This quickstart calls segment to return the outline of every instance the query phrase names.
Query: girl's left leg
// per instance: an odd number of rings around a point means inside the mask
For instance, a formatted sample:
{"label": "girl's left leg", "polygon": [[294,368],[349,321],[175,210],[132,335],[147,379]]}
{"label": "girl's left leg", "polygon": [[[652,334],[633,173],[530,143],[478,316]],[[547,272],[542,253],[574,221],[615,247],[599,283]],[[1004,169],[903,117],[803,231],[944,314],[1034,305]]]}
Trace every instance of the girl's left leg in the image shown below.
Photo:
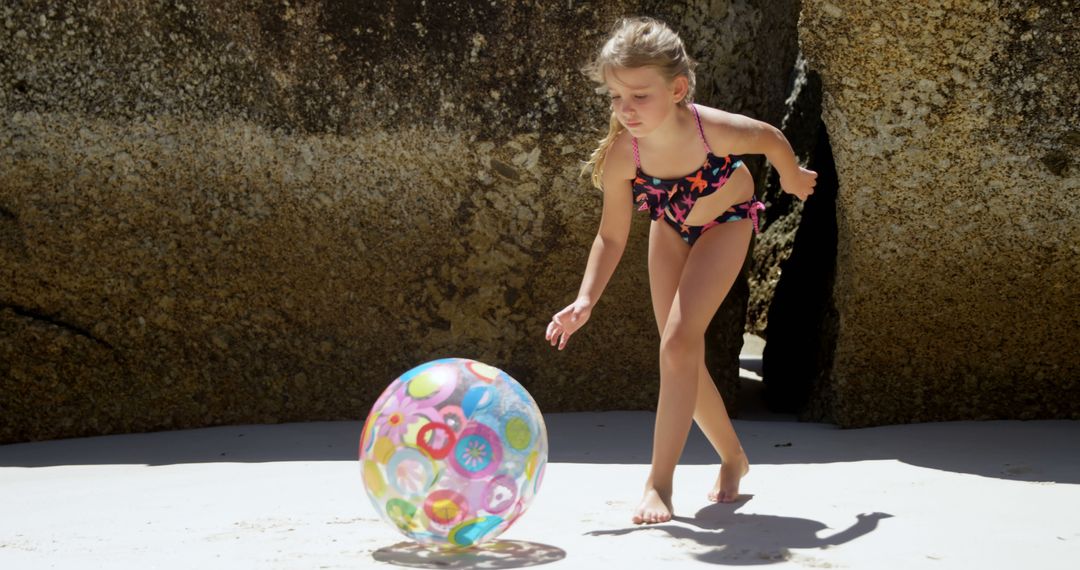
{"label": "girl's left leg", "polygon": [[[704,233],[695,243],[687,258],[661,340],[660,357],[661,383],[655,430],[650,484],[662,495],[672,489],[674,470],[684,447],[696,406],[699,386],[699,367],[704,358],[704,333],[710,321],[733,284],[741,268],[750,242],[752,227],[748,220],[721,224]],[[670,519],[670,511],[660,505],[651,505],[645,511],[657,515],[644,517],[643,522],[662,522]]]}
{"label": "girl's left leg", "polygon": [[710,501],[726,503],[733,502],[739,497],[739,482],[749,471],[749,462],[736,434],[722,397],[703,360],[699,366],[698,387],[693,419],[721,457],[722,465],[714,486],[706,496]]}

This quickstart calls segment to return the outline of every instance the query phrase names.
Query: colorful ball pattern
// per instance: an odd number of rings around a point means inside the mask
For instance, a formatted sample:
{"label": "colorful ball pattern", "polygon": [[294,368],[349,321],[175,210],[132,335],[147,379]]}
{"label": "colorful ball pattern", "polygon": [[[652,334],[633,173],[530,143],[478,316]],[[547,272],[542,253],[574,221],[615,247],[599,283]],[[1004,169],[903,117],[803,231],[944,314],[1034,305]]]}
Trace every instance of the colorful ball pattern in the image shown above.
{"label": "colorful ball pattern", "polygon": [[391,383],[376,402],[365,423],[360,442],[360,460],[365,488],[377,512],[408,537],[424,544],[466,547],[492,540],[509,528],[529,507],[541,483],[548,452],[546,428],[538,406],[525,389],[505,372],[477,361],[460,358],[435,360],[411,369]]}

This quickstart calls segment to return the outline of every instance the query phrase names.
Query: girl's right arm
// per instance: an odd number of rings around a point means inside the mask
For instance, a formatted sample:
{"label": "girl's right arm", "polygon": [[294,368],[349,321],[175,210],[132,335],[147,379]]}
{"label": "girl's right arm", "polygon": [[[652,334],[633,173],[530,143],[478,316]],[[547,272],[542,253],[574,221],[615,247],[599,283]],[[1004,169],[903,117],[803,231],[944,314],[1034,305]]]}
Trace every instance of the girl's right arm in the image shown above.
{"label": "girl's right arm", "polygon": [[633,210],[631,183],[636,171],[633,163],[625,159],[631,154],[625,143],[629,137],[621,135],[613,144],[607,154],[602,177],[603,193],[603,207],[599,230],[593,242],[580,288],[575,301],[553,316],[547,328],[546,339],[561,350],[565,347],[570,336],[586,323],[593,308],[605,289],[624,251],[630,228]]}

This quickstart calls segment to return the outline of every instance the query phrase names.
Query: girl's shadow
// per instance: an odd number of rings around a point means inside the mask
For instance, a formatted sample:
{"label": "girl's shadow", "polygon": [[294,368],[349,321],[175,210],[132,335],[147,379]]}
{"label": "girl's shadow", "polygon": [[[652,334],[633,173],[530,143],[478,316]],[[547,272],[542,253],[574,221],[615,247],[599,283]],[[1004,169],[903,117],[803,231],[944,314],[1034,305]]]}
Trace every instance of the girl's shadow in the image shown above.
{"label": "girl's shadow", "polygon": [[824,549],[848,542],[875,530],[880,520],[893,517],[886,513],[859,514],[851,526],[823,537],[818,534],[829,529],[825,524],[808,519],[756,514],[739,514],[734,511],[753,496],[747,496],[736,504],[712,504],[700,510],[692,518],[674,516],[671,524],[651,525],[620,529],[592,531],[586,534],[593,536],[622,535],[641,530],[655,529],[664,531],[674,538],[692,540],[712,550],[692,555],[699,561],[720,564],[740,565],[767,564],[786,561],[793,556],[789,549]]}

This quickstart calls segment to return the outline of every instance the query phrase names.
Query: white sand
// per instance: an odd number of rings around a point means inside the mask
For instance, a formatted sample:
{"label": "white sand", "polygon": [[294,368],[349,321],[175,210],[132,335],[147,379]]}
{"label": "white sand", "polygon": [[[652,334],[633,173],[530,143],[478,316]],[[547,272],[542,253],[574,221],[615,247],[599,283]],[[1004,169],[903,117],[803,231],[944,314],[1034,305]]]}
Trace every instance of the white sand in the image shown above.
{"label": "white sand", "polygon": [[0,569],[53,568],[357,568],[399,565],[445,568],[507,568],[551,559],[550,568],[643,568],[657,561],[698,568],[713,564],[825,568],[1076,568],[1080,555],[1080,422],[1053,421],[926,424],[853,430],[786,421],[736,421],[754,468],[742,487],[746,497],[735,505],[708,505],[704,499],[718,469],[703,437],[695,431],[676,477],[676,522],[641,528],[627,523],[647,471],[652,414],[640,412],[547,415],[553,455],[542,490],[531,509],[493,551],[469,556],[434,556],[410,547],[398,533],[378,518],[362,490],[355,454],[360,422],[246,426],[0,446]]}
{"label": "white sand", "polygon": [[[363,491],[356,454],[361,422],[245,426],[79,439],[0,446],[0,570],[102,568],[144,570],[154,568],[286,569],[423,567],[428,568],[516,568],[544,563],[546,568],[594,570],[695,567],[763,565],[777,568],[942,569],[1080,569],[1080,421],[964,422],[843,430],[749,409],[735,425],[754,467],[743,484],[744,499],[733,505],[709,505],[704,498],[717,473],[716,456],[695,429],[676,476],[676,521],[647,528],[628,524],[648,469],[653,413],[627,412],[546,415],[552,455],[543,486],[530,511],[491,548],[477,553],[446,555],[417,549],[377,516]],[[759,361],[744,358],[747,402],[761,389],[753,370]]]}

